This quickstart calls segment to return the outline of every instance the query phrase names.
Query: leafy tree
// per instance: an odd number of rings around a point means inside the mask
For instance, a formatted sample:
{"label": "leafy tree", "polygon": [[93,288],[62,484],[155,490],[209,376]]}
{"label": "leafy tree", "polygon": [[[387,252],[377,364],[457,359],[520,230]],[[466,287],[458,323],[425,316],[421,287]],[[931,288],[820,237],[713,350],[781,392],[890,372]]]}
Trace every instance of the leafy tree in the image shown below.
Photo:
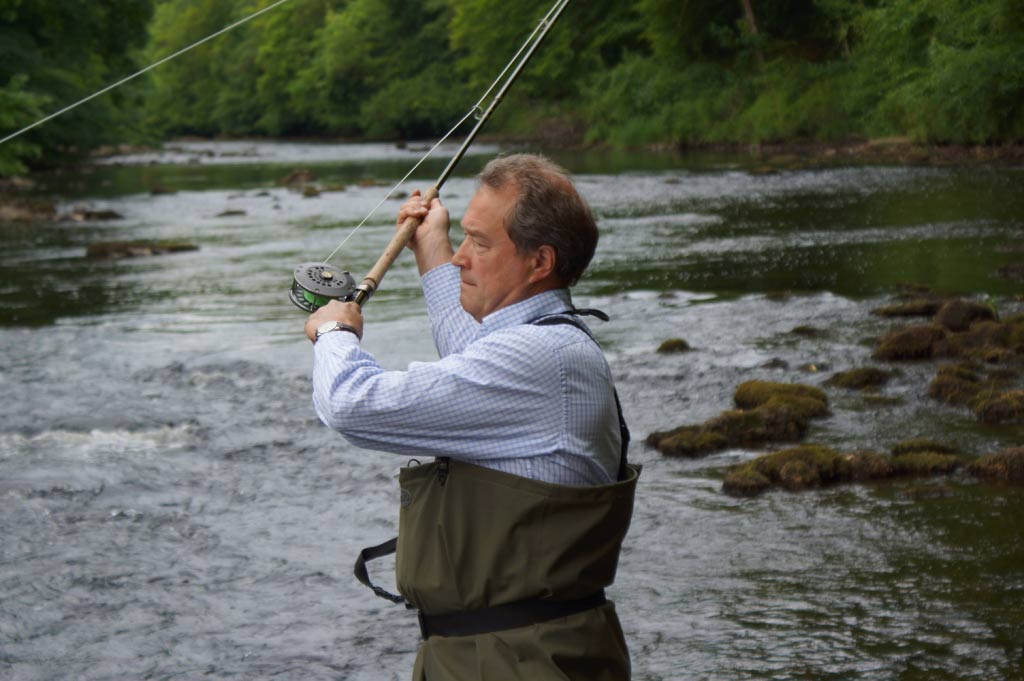
{"label": "leafy tree", "polygon": [[[0,117],[5,134],[38,118],[46,109],[57,109],[72,103],[131,73],[136,67],[135,50],[143,44],[152,10],[149,0],[110,0],[100,3],[77,0],[0,0]],[[102,96],[0,147],[5,172],[19,170],[25,160],[35,157],[50,159],[55,155],[88,148],[102,143],[120,141],[132,131],[136,120],[132,114],[138,102],[138,89],[130,85]]]}

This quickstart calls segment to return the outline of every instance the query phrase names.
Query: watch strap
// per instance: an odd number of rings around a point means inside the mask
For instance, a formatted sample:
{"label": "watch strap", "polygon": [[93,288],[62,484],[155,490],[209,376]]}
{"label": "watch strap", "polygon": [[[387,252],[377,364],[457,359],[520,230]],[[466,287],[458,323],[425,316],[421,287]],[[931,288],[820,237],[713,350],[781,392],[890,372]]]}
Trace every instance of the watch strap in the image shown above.
{"label": "watch strap", "polygon": [[350,325],[340,322],[335,322],[334,326],[322,332],[318,329],[316,333],[315,342],[319,340],[324,334],[334,331],[346,331],[351,333],[357,337],[357,339],[361,340],[361,336],[356,328]]}

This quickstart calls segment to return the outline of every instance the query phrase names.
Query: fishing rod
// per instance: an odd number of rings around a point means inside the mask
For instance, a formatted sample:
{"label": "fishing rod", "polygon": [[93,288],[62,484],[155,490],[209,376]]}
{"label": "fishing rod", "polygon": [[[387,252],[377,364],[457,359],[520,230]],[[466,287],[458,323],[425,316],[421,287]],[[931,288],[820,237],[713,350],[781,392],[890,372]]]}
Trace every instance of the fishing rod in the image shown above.
{"label": "fishing rod", "polygon": [[[324,261],[302,263],[295,268],[289,298],[298,307],[311,313],[333,300],[356,303],[361,307],[372,297],[386,273],[413,235],[422,220],[410,216],[400,226],[374,265],[357,286],[350,272],[331,266],[328,262],[344,244],[435,149],[472,115],[478,120],[436,181],[422,196],[423,205],[428,205],[435,198],[480,131],[525,67],[545,37],[568,4],[569,0],[557,0],[481,98],[459,122],[428,151],[337,248]],[[481,110],[481,104],[500,82],[499,88],[485,110]]]}

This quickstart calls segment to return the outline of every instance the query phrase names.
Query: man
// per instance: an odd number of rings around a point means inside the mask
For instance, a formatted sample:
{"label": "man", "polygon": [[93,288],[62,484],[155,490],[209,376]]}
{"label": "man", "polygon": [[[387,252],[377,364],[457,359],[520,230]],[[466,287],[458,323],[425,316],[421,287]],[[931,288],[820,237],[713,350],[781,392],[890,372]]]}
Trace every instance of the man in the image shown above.
{"label": "man", "polygon": [[405,372],[385,371],[359,344],[364,321],[356,304],[332,302],[309,317],[305,332],[314,342],[313,401],[320,419],[358,446],[437,460],[432,464],[403,468],[396,569],[399,591],[420,613],[424,640],[414,670],[415,679],[628,679],[629,657],[613,605],[605,600],[603,589],[613,581],[619,549],[629,523],[638,469],[625,466],[627,436],[606,360],[572,305],[568,289],[584,272],[596,248],[597,229],[590,212],[563,170],[540,156],[516,155],[494,160],[485,168],[462,222],[465,238],[456,251],[450,246],[448,212],[437,198],[424,207],[418,192],[399,210],[398,225],[411,216],[422,220],[410,243],[418,264],[439,361],[411,364]]}

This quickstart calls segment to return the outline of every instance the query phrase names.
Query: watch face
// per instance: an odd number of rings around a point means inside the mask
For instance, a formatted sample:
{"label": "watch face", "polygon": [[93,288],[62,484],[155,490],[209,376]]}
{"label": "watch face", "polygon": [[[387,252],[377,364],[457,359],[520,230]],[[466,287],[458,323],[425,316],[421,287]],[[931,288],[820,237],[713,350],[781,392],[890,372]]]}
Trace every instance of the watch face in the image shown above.
{"label": "watch face", "polygon": [[329,321],[317,327],[316,334],[320,335],[336,328],[340,325],[337,321]]}

